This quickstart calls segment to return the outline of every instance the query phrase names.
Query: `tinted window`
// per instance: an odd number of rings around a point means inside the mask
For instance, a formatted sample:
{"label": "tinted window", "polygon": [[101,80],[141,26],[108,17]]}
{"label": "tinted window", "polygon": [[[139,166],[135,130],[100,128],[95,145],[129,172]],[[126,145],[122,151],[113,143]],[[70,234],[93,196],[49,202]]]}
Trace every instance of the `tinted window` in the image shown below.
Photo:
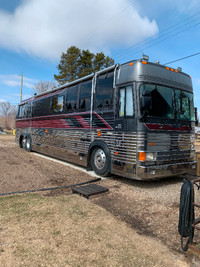
{"label": "tinted window", "polygon": [[97,80],[96,93],[96,102],[95,106],[97,109],[102,108],[112,108],[113,106],[113,81],[114,73],[112,72],[108,72],[110,73],[103,74],[98,76]]}
{"label": "tinted window", "polygon": [[140,93],[142,97],[148,95],[151,99],[151,104],[149,108],[148,107],[147,116],[149,117],[151,116],[160,117],[172,119],[174,118],[174,90],[175,89],[162,86],[160,86],[152,84],[143,84],[140,89]]}
{"label": "tinted window", "polygon": [[90,110],[91,106],[91,95],[92,85],[92,81],[90,80],[91,81],[82,82],[80,86],[79,103],[79,109],[84,110]]}
{"label": "tinted window", "polygon": [[179,90],[175,90],[176,106],[177,117],[178,119],[189,120],[195,120],[194,112],[193,95],[190,93]]}
{"label": "tinted window", "polygon": [[19,105],[19,113],[18,114],[19,118],[23,118],[24,117],[25,105],[21,105],[20,107]]}
{"label": "tinted window", "polygon": [[33,117],[35,117],[46,116],[50,114],[50,97],[42,99],[32,102],[32,109]]}
{"label": "tinted window", "polygon": [[70,112],[74,110],[76,110],[77,106],[77,99],[78,89],[78,85],[77,85],[67,88],[67,93],[66,108],[68,112]]}
{"label": "tinted window", "polygon": [[29,103],[19,106],[18,113],[18,117],[21,118],[27,118],[31,117],[31,103]]}
{"label": "tinted window", "polygon": [[63,111],[64,101],[64,96],[56,96],[52,98],[51,109],[53,114],[54,113],[58,113]]}

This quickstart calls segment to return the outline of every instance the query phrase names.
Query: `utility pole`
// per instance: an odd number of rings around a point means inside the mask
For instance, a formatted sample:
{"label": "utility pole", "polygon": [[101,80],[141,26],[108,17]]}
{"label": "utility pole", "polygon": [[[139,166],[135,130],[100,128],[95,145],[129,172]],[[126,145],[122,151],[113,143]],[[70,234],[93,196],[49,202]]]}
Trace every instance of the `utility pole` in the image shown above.
{"label": "utility pole", "polygon": [[21,91],[20,98],[20,102],[22,102],[22,96],[23,82],[23,73],[21,73]]}

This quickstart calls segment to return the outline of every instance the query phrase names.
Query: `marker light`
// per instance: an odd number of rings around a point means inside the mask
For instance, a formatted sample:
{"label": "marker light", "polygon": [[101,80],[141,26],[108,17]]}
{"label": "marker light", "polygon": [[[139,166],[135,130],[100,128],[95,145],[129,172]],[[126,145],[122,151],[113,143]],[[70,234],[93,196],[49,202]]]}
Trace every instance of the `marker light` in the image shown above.
{"label": "marker light", "polygon": [[142,61],[142,64],[147,64],[147,61]]}
{"label": "marker light", "polygon": [[139,152],[139,161],[145,161],[146,157],[146,153],[144,152]]}
{"label": "marker light", "polygon": [[133,62],[128,65],[131,66],[135,64]]}

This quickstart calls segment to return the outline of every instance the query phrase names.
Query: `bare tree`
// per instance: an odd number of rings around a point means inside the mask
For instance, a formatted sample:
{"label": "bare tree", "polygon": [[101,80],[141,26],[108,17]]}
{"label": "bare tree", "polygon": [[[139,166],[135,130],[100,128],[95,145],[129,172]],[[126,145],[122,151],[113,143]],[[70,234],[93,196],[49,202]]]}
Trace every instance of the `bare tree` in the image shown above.
{"label": "bare tree", "polygon": [[35,84],[34,89],[37,93],[43,93],[51,90],[57,87],[57,85],[55,81],[39,81],[39,82]]}
{"label": "bare tree", "polygon": [[0,107],[1,121],[2,127],[9,130],[15,128],[15,119],[16,111],[16,107],[11,105],[9,102],[0,102]]}

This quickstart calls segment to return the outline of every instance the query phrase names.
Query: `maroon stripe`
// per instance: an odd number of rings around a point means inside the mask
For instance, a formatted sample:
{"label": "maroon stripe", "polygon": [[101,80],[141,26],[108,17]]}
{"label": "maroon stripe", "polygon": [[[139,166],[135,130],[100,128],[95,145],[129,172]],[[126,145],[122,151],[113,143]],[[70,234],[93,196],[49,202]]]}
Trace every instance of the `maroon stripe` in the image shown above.
{"label": "maroon stripe", "polygon": [[67,122],[63,119],[58,119],[54,120],[33,120],[32,123],[32,127],[35,128],[60,128],[69,129],[70,127]]}
{"label": "maroon stripe", "polygon": [[187,125],[183,125],[174,127],[172,125],[168,124],[166,125],[162,124],[158,124],[146,123],[145,125],[148,129],[153,130],[159,130],[174,131],[191,131],[191,127]]}
{"label": "maroon stripe", "polygon": [[[31,119],[17,119],[16,122],[16,127],[19,128],[25,128],[29,127],[38,128],[55,128],[74,129],[88,129],[90,128],[90,124],[86,121],[82,115],[89,114],[89,112],[81,112],[83,113],[68,114],[52,115],[39,117],[35,117]],[[70,127],[68,123],[66,122],[65,118],[70,118],[73,117],[80,123],[83,128],[79,127]],[[103,127],[93,127],[93,129],[112,129],[112,127],[100,116],[95,112],[92,113],[101,120],[105,126]]]}
{"label": "maroon stripe", "polygon": [[86,129],[90,128],[90,124],[88,124],[82,116],[75,116],[76,120],[84,127],[82,128],[88,128]]}

